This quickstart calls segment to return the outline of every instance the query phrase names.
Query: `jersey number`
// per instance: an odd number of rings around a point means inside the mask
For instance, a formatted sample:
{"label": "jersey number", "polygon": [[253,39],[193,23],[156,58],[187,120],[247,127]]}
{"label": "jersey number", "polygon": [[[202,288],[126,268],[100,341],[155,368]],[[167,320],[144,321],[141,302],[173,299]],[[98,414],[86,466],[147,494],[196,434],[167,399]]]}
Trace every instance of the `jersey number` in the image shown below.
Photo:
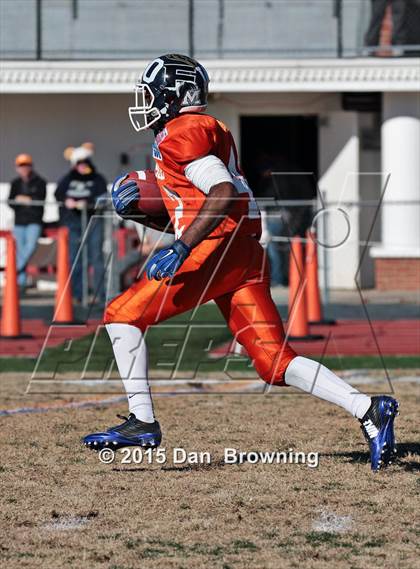
{"label": "jersey number", "polygon": [[232,177],[234,185],[239,194],[248,194],[249,199],[248,202],[248,219],[258,219],[260,216],[260,211],[253,195],[253,193],[247,182],[246,178],[238,172],[238,168],[236,164],[235,156],[233,150],[231,150],[230,158],[228,168]]}

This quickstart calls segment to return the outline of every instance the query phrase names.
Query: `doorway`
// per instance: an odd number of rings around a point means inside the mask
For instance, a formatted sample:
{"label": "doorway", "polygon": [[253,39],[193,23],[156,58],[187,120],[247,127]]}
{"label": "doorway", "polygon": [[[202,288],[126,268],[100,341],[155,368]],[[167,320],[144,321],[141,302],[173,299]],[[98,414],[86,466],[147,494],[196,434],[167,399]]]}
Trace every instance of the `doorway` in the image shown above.
{"label": "doorway", "polygon": [[306,189],[301,188],[305,195],[288,195],[290,184],[285,184],[280,190],[282,199],[311,199],[316,196],[316,181],[318,177],[318,117],[313,115],[304,116],[298,115],[288,116],[242,116],[240,120],[241,144],[241,166],[256,197],[264,197],[264,184],[261,173],[268,169],[280,172],[307,172],[306,183],[302,184]]}

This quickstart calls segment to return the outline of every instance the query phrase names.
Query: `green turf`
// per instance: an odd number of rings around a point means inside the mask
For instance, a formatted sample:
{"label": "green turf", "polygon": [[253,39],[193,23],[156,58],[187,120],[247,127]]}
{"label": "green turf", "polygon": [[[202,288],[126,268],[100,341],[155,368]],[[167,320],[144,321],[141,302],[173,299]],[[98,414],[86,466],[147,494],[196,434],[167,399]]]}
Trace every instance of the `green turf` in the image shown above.
{"label": "green turf", "polygon": [[[384,369],[380,358],[371,356],[346,356],[344,357],[325,357],[321,362],[329,368],[336,370],[361,369]],[[32,373],[36,364],[36,359],[32,358],[9,358],[5,357],[0,359],[0,372],[18,372]],[[420,358],[415,356],[386,356],[383,358],[386,370],[407,369],[420,369]],[[249,363],[245,362],[232,362],[229,367],[234,368],[236,379],[241,371],[249,373],[250,369]],[[38,371],[44,371],[53,372],[57,365],[57,360],[52,356],[47,365],[42,365]],[[216,371],[224,370],[224,365],[220,362],[206,364],[208,366],[201,365],[200,370],[206,369]],[[67,364],[60,369],[78,373],[83,366]],[[89,369],[92,372],[102,371],[99,365],[97,370],[93,364]],[[181,369],[193,372],[195,362],[193,361],[191,367]],[[318,361],[320,358],[316,356],[311,356],[311,359]],[[167,369],[164,377],[169,377]]]}
{"label": "green turf", "polygon": [[[180,315],[149,329],[147,335],[151,369],[159,370],[161,377],[170,379],[178,369],[184,377],[194,377],[197,372],[201,377],[209,372],[230,371],[237,377],[242,372],[249,373],[252,369],[247,358],[222,358],[214,360],[208,357],[208,352],[218,345],[231,339],[231,334],[221,314],[215,305],[211,304],[199,307],[194,316],[191,312]],[[86,375],[93,374],[106,376],[114,364],[111,346],[106,331],[102,328],[97,336],[91,334],[79,339],[51,348],[46,349],[38,363],[37,370],[38,375],[72,372],[79,373],[85,370]],[[383,368],[383,362],[387,369],[406,368],[420,368],[420,356],[385,356],[382,363],[380,356],[354,356],[332,357],[328,356],[323,359],[323,363],[329,367],[337,370],[352,369],[368,369]],[[4,372],[33,372],[37,361],[35,358],[12,358],[0,358],[0,369]],[[313,359],[320,360],[316,355]]]}

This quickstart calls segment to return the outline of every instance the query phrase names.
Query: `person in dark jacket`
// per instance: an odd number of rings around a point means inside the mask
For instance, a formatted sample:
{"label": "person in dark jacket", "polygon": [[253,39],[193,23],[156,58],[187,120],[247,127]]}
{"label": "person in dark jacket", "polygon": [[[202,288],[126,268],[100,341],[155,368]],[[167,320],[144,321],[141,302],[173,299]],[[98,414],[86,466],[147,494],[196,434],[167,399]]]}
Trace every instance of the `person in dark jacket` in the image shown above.
{"label": "person in dark jacket", "polygon": [[392,45],[403,45],[407,44],[407,25],[408,21],[407,16],[409,5],[409,0],[371,0],[372,10],[370,23],[367,31],[365,35],[365,45],[370,46],[378,46],[379,44],[381,29],[387,6],[390,5],[392,12]]}
{"label": "person in dark jacket", "polygon": [[107,190],[106,179],[98,173],[92,161],[93,145],[86,143],[78,148],[67,148],[64,154],[66,158],[70,160],[72,168],[59,182],[55,194],[57,201],[61,203],[60,210],[60,225],[68,227],[69,231],[71,264],[73,268],[72,275],[72,286],[73,296],[77,301],[81,301],[83,292],[82,253],[79,249],[84,237],[82,234],[84,214],[87,222],[87,233],[86,240],[89,266],[93,268],[93,285],[92,290],[95,299],[101,302],[105,300],[103,248],[103,219],[99,216],[94,215],[98,198],[105,197]]}
{"label": "person in dark jacket", "polygon": [[9,206],[14,210],[15,216],[14,230],[13,231],[16,242],[16,257],[18,276],[18,284],[23,290],[26,286],[26,267],[30,259],[37,247],[38,240],[42,232],[44,205],[33,205],[34,200],[44,202],[46,195],[46,181],[39,176],[34,170],[32,157],[28,154],[19,154],[15,160],[15,164],[18,177],[11,182],[11,187],[9,195]]}

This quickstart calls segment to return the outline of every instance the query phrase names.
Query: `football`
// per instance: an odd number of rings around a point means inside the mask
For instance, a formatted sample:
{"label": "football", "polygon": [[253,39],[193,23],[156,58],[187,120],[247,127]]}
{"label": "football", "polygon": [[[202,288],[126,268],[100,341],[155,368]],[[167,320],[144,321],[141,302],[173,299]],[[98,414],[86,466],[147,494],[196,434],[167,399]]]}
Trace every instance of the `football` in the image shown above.
{"label": "football", "polygon": [[138,202],[138,206],[139,212],[143,213],[151,217],[168,217],[167,211],[164,204],[156,179],[154,172],[151,170],[137,170],[129,173],[127,179],[134,179],[139,189],[140,198]]}

